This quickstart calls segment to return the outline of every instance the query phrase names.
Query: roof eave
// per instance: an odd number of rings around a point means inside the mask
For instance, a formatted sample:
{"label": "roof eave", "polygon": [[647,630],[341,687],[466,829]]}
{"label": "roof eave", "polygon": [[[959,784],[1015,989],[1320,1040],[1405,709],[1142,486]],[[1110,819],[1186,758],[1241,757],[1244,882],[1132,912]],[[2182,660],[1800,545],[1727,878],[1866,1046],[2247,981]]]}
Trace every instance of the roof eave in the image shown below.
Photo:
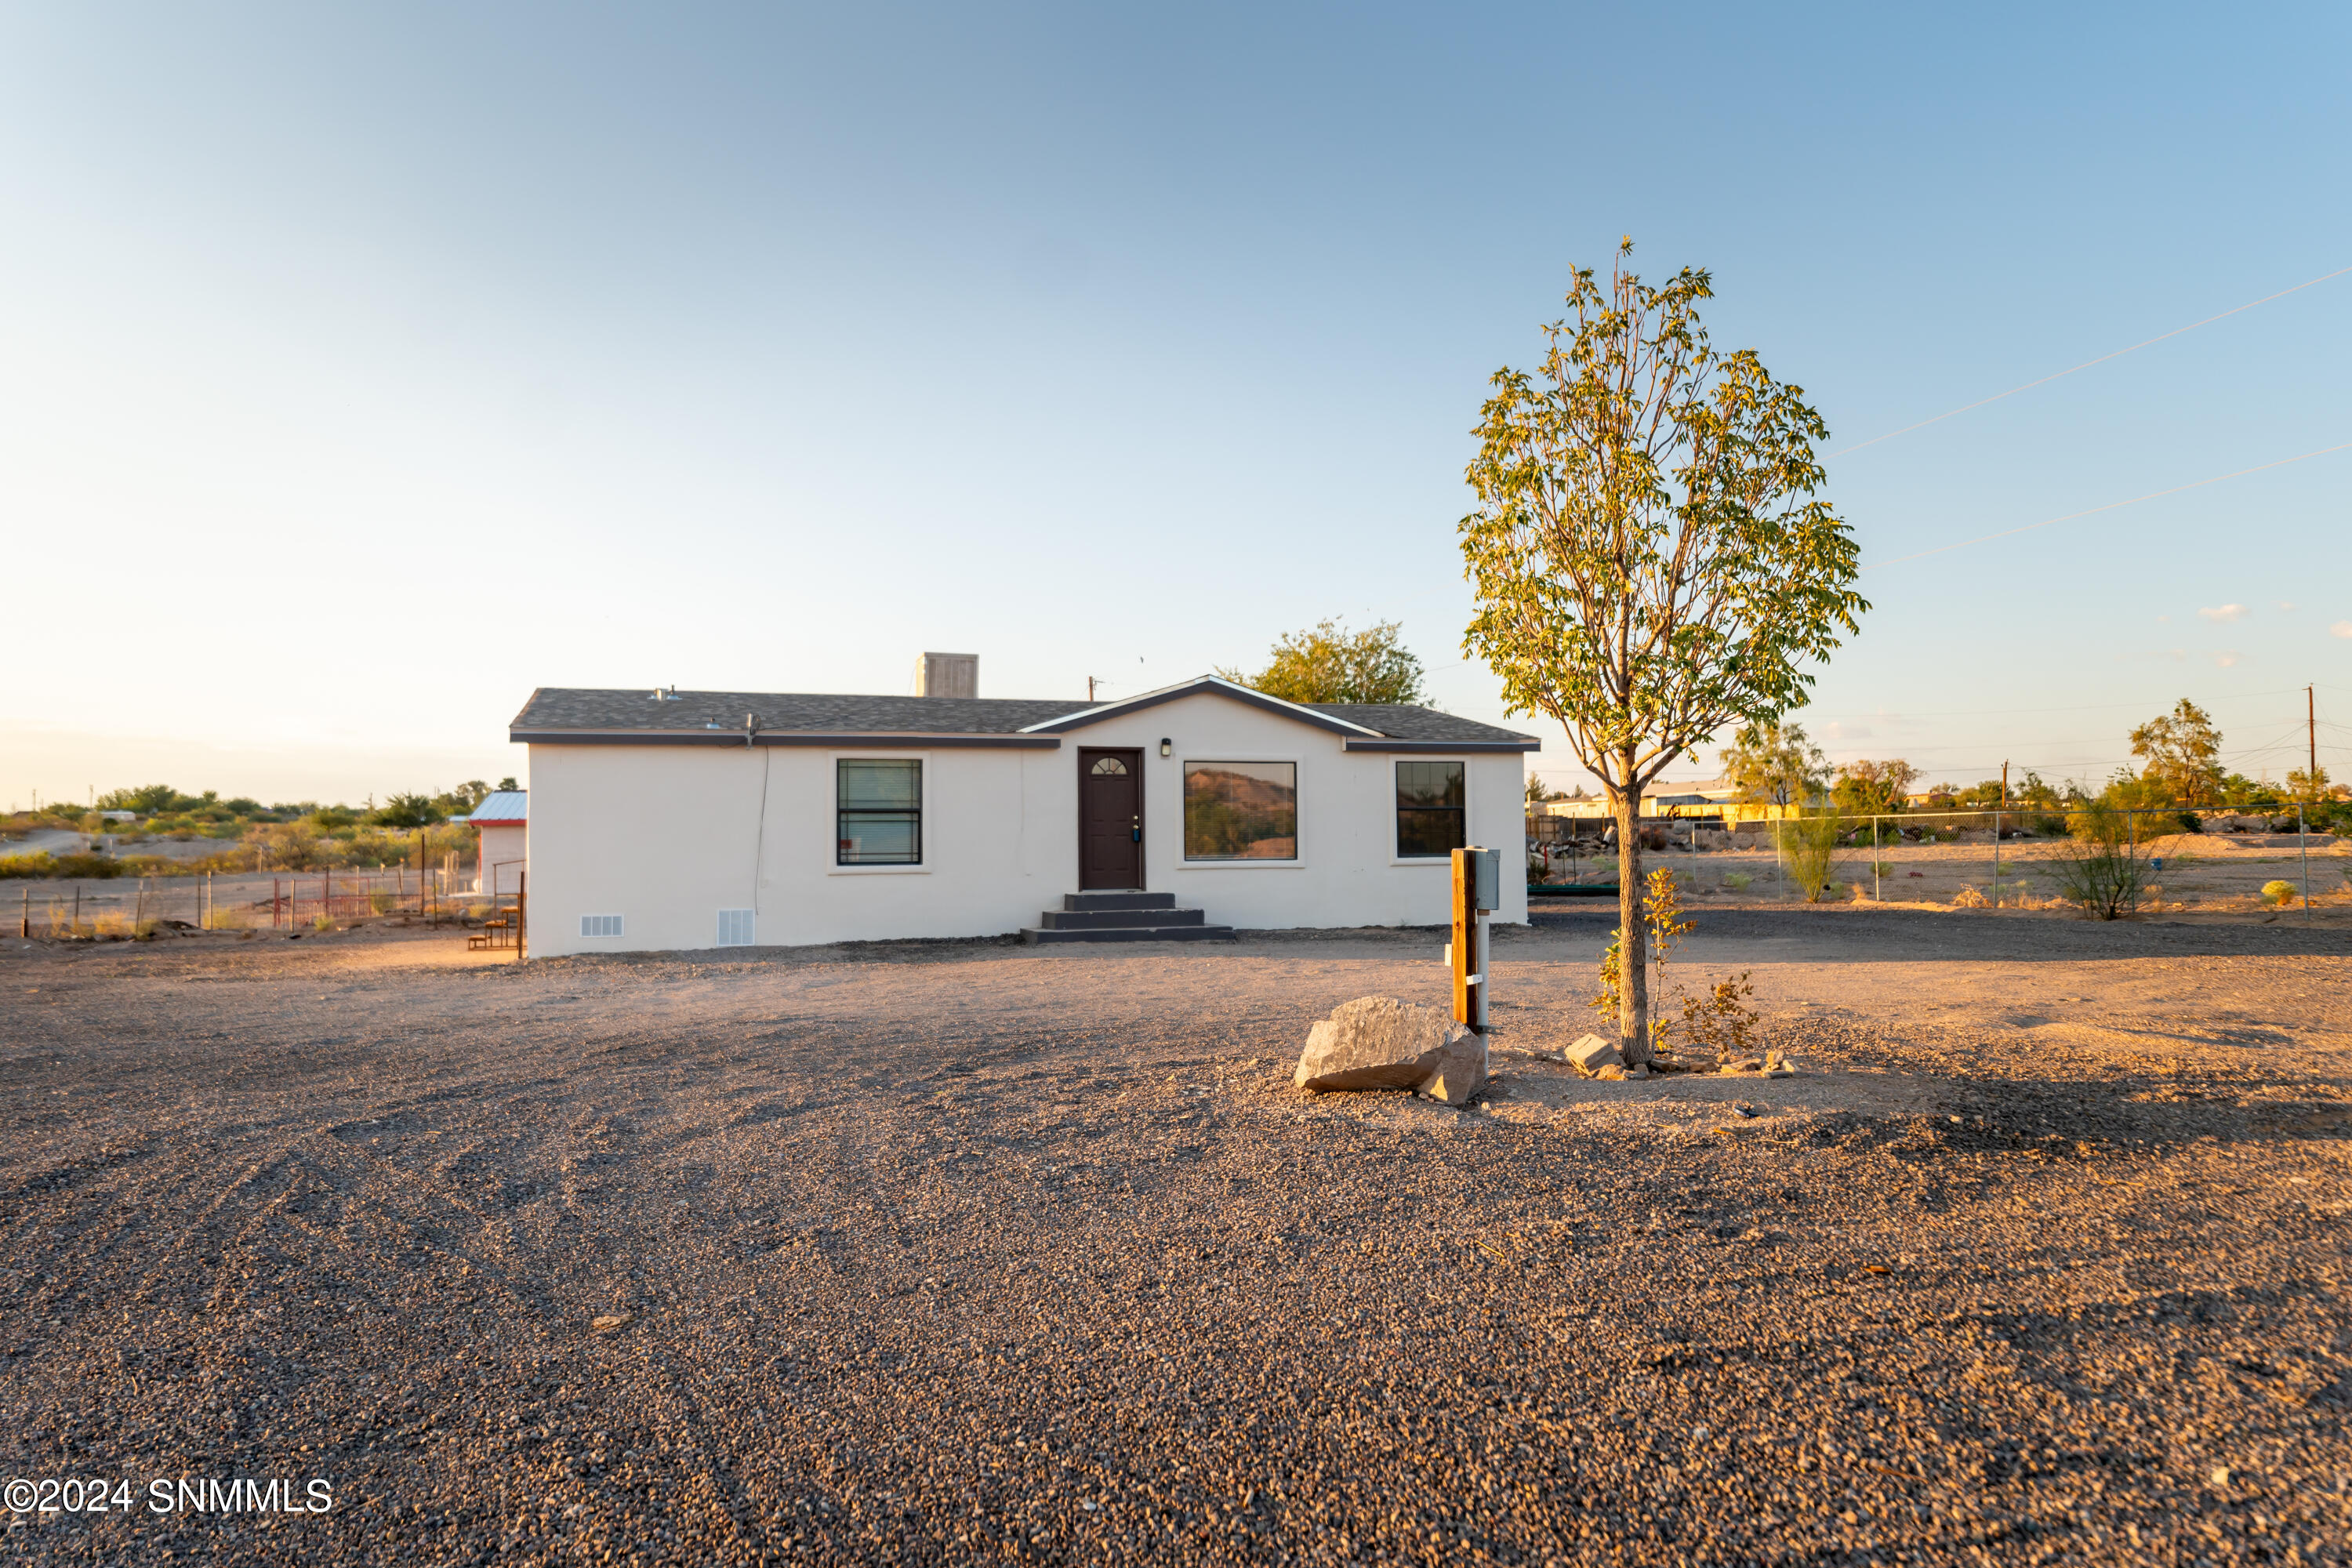
{"label": "roof eave", "polygon": [[1373,740],[1347,740],[1342,748],[1348,752],[1415,752],[1460,754],[1481,753],[1524,753],[1541,750],[1541,742],[1532,739],[1456,741],[1410,740],[1385,737]]}
{"label": "roof eave", "polygon": [[[1062,743],[1058,737],[1007,732],[797,731],[763,730],[751,732],[750,744],[837,748],[919,749],[987,748],[1025,750],[1056,750]],[[747,739],[745,731],[719,730],[698,731],[530,730],[517,729],[509,730],[510,742],[526,744],[743,746]]]}

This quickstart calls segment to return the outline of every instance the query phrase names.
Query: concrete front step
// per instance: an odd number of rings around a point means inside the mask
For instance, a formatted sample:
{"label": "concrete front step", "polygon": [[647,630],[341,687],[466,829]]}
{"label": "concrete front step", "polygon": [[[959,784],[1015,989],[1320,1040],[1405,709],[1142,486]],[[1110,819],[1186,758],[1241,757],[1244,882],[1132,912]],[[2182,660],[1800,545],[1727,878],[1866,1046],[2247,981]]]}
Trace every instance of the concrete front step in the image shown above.
{"label": "concrete front step", "polygon": [[1176,907],[1174,893],[1168,892],[1125,891],[1095,891],[1065,894],[1062,909],[1074,912],[1116,910],[1173,910]]}
{"label": "concrete front step", "polygon": [[1064,931],[1148,927],[1172,927],[1205,924],[1202,910],[1167,908],[1045,910],[1041,913],[1040,926],[1045,929]]}
{"label": "concrete front step", "polygon": [[1175,942],[1223,941],[1234,939],[1233,927],[1221,925],[1194,924],[1160,926],[1125,926],[1100,928],[1024,928],[1021,934],[1024,943],[1038,944],[1088,942]]}

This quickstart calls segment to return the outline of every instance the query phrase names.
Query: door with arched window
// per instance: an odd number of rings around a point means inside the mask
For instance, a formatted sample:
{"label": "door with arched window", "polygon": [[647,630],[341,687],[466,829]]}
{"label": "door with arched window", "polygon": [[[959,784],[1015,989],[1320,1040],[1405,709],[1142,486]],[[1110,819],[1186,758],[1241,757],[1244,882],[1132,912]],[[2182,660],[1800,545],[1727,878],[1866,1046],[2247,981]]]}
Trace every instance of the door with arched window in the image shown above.
{"label": "door with arched window", "polygon": [[1142,752],[1139,749],[1080,749],[1076,754],[1079,773],[1079,890],[1143,889]]}

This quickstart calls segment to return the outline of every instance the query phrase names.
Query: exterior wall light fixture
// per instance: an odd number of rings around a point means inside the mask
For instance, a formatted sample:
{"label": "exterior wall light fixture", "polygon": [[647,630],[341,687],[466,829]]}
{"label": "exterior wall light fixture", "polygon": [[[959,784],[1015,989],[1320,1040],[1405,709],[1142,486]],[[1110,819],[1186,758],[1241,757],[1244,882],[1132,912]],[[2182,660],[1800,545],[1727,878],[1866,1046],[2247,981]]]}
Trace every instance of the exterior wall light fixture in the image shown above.
{"label": "exterior wall light fixture", "polygon": [[1168,757],[1171,754],[1172,743],[1170,738],[1162,738],[1159,744],[1159,752],[1160,756],[1164,758]]}

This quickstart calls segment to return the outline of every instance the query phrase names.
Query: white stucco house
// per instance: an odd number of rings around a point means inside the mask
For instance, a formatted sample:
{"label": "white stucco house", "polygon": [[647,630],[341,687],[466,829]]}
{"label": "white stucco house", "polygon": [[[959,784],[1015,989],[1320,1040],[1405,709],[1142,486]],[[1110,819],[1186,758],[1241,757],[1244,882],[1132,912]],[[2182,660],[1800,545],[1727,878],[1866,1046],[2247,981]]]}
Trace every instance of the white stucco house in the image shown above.
{"label": "white stucco house", "polygon": [[[530,748],[529,939],[533,955],[1024,933],[1032,942],[1200,939],[1251,929],[1444,923],[1448,917],[1450,849],[1480,843],[1518,854],[1528,736],[1421,707],[1288,703],[1211,676],[1112,702],[546,688],[534,692],[509,731]],[[1527,920],[1523,879],[1507,875],[1501,921]]]}

